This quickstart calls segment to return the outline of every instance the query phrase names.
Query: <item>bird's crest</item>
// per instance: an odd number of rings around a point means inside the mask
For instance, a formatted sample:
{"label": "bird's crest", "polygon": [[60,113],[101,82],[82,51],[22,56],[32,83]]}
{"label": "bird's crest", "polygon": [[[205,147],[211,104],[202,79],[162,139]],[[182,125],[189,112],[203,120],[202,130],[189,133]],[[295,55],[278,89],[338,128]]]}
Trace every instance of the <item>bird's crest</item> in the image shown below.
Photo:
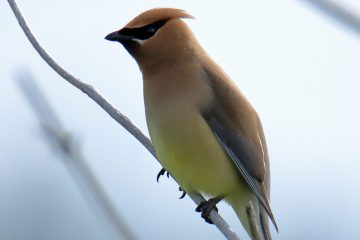
{"label": "bird's crest", "polygon": [[156,21],[165,20],[165,21],[176,18],[194,18],[193,16],[189,14],[185,11],[180,9],[168,8],[155,8],[144,12],[136,17],[132,20],[125,26],[128,28],[136,28],[140,27],[156,22]]}

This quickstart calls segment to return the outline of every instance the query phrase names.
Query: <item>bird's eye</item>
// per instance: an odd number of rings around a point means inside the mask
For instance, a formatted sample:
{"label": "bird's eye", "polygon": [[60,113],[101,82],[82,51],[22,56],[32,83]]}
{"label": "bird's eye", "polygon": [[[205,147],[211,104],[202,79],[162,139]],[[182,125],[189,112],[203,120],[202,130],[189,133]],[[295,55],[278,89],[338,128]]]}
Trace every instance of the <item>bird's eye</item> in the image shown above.
{"label": "bird's eye", "polygon": [[156,29],[155,31],[155,28],[151,27],[152,28],[148,28],[147,27],[146,32],[151,33],[155,33]]}

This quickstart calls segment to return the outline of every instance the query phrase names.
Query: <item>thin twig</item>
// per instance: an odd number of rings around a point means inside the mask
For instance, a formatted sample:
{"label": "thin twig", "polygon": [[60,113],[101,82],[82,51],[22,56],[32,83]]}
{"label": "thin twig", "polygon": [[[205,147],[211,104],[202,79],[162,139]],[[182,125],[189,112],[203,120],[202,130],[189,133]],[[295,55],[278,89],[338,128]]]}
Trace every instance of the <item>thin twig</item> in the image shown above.
{"label": "thin twig", "polygon": [[252,240],[263,240],[262,235],[261,235],[259,226],[257,223],[257,219],[255,211],[251,202],[250,201],[247,207],[246,205],[246,213],[250,228],[250,231]]}
{"label": "thin twig", "polygon": [[36,114],[48,141],[57,152],[61,154],[62,161],[73,176],[82,191],[90,197],[96,208],[108,221],[112,226],[116,234],[118,239],[136,240],[137,238],[125,220],[119,213],[106,194],[104,190],[82,154],[78,144],[73,139],[72,135],[65,131],[62,125],[33,79],[28,73],[23,73],[17,78],[19,86],[32,108]]}
{"label": "thin twig", "polygon": [[[157,160],[155,151],[150,140],[124,115],[114,107],[98,92],[91,86],[82,82],[69,73],[58,64],[53,59],[40,44],[33,34],[26,22],[20,10],[19,9],[15,0],[7,0],[20,25],[28,39],[39,54],[44,59],[46,63],[68,82],[85,93],[101,107],[115,120],[122,126],[140,142]],[[210,218],[212,221],[227,239],[232,240],[236,240],[240,239],[225,221],[216,211],[211,211]],[[197,204],[205,200],[199,193],[188,193],[192,200]]]}
{"label": "thin twig", "polygon": [[360,34],[360,16],[348,7],[344,7],[344,3],[340,4],[341,1],[327,0],[303,0],[310,3],[314,5],[318,8],[337,20],[344,24],[353,30],[357,33]]}
{"label": "thin twig", "polygon": [[86,94],[98,104],[102,108],[115,120],[144,145],[153,156],[156,157],[155,150],[154,150],[150,140],[124,115],[119,111],[97,91],[90,85],[83,82],[76,78],[59,65],[46,51],[40,44],[32,32],[18,7],[15,0],[7,0],[14,13],[21,27],[28,39],[31,43],[35,49],[47,64],[56,72],[68,82]]}

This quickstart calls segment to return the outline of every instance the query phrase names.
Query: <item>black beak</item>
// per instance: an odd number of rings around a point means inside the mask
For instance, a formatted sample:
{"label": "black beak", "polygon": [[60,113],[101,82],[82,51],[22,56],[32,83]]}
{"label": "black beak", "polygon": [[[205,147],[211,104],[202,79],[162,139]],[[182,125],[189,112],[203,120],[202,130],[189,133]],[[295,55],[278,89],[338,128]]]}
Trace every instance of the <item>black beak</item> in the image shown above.
{"label": "black beak", "polygon": [[133,40],[133,37],[121,34],[120,31],[116,31],[114,32],[113,32],[109,34],[104,38],[107,40],[112,41],[116,41],[120,42],[129,41]]}

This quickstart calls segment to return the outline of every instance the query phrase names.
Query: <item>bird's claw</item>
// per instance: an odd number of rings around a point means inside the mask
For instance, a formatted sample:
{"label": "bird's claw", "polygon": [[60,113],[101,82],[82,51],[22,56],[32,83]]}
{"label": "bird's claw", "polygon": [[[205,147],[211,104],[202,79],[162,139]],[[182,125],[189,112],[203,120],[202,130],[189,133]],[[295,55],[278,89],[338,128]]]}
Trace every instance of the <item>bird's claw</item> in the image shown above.
{"label": "bird's claw", "polygon": [[212,224],[213,224],[209,217],[212,210],[214,210],[217,212],[218,212],[218,208],[216,206],[217,203],[223,199],[222,195],[217,197],[211,198],[209,200],[201,202],[195,210],[197,212],[201,212],[201,216],[207,223]]}
{"label": "bird's claw", "polygon": [[157,182],[159,182],[159,178],[166,173],[166,177],[167,175],[168,179],[170,175],[169,172],[167,172],[165,168],[162,168],[157,175]]}
{"label": "bird's claw", "polygon": [[180,187],[179,186],[179,191],[182,191],[183,192],[179,199],[183,199],[186,195],[186,192]]}
{"label": "bird's claw", "polygon": [[[166,175],[169,179],[170,175],[170,173],[164,168],[162,168],[157,175],[157,182],[159,182],[160,177],[166,173]],[[186,192],[180,187],[179,186],[179,191],[183,192],[179,199],[182,199],[186,196]]]}

